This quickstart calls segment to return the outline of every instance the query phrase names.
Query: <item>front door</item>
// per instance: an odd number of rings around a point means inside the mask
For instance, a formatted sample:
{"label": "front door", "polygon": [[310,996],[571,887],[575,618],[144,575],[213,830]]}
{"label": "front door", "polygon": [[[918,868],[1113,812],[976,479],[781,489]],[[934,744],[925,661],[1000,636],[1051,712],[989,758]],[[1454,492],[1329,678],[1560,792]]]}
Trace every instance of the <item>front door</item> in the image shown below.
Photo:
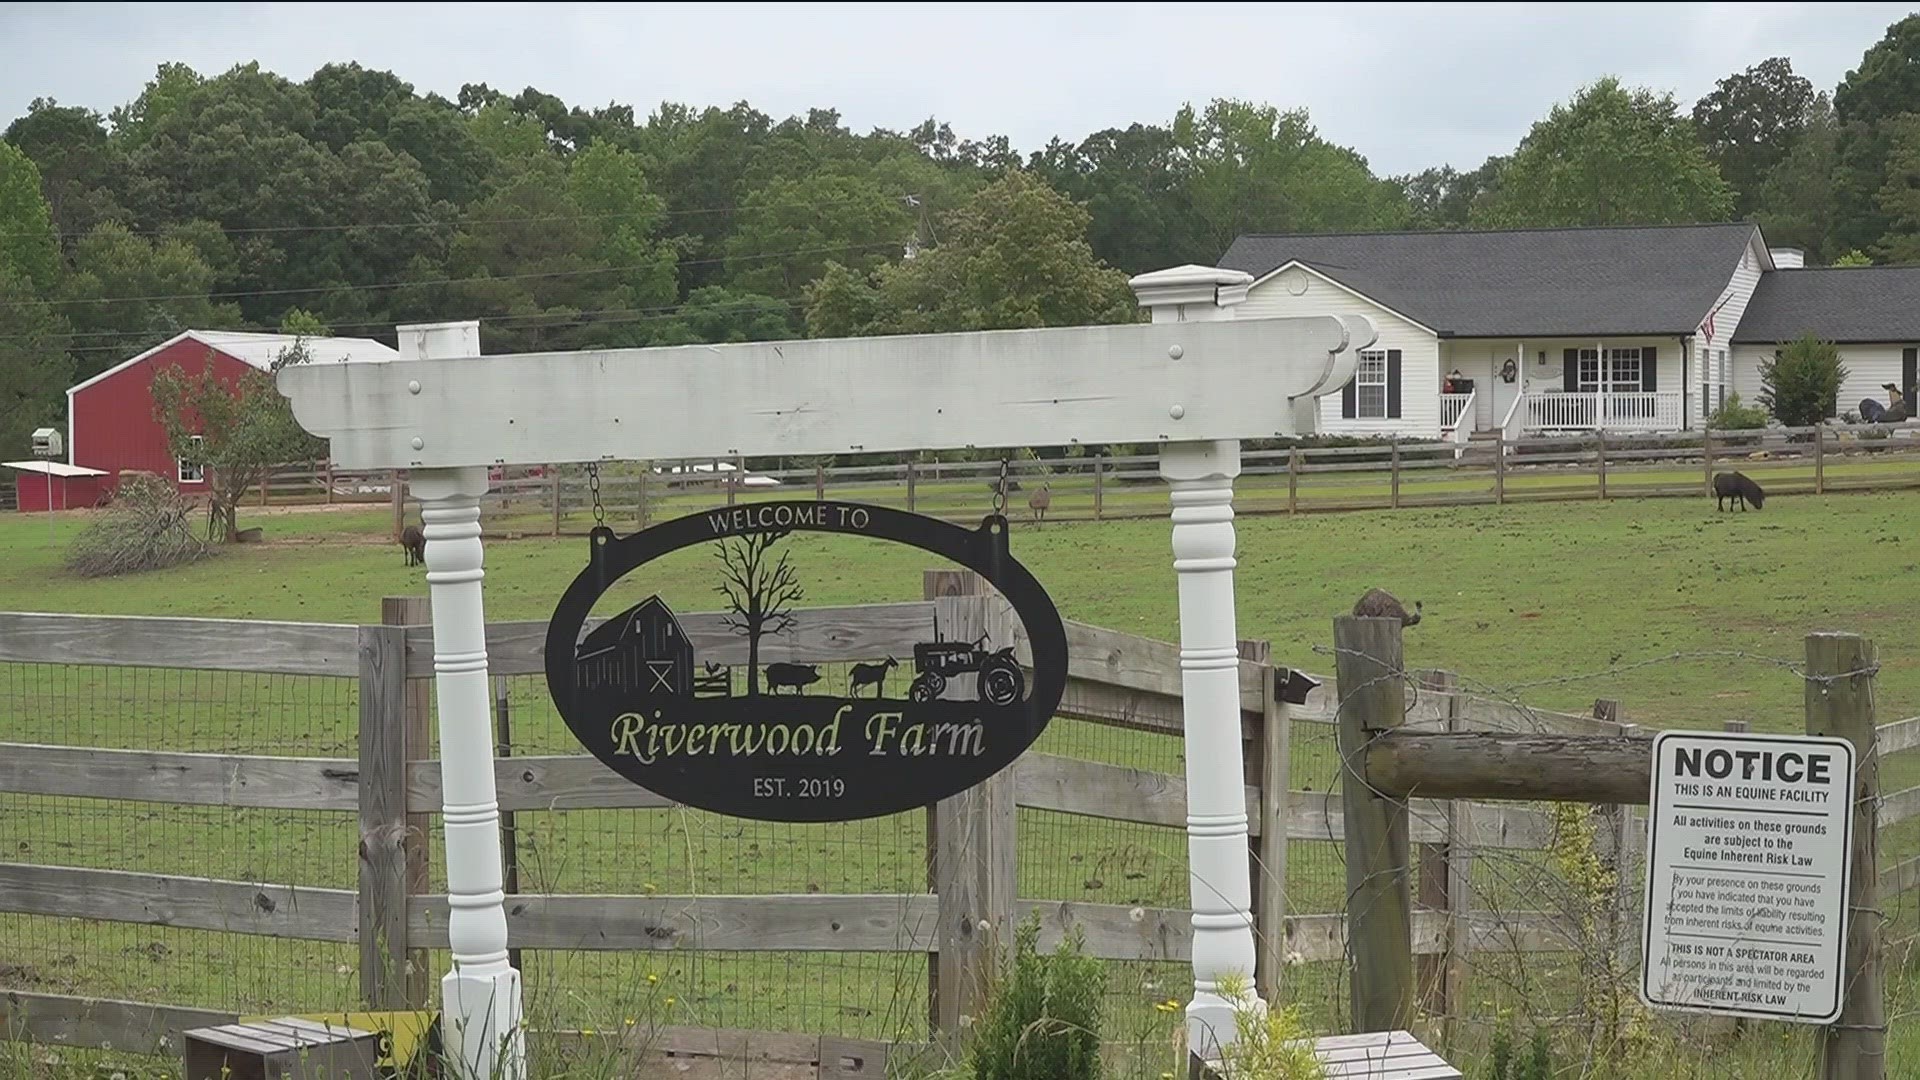
{"label": "front door", "polygon": [[[1483,394],[1485,414],[1481,426],[1483,430],[1489,430],[1499,425],[1506,417],[1521,389],[1520,379],[1525,367],[1524,358],[1516,348],[1503,352],[1496,349],[1489,361],[1489,378],[1482,384],[1487,390]],[[1509,360],[1515,364],[1515,381],[1510,383],[1500,378],[1499,371]]]}

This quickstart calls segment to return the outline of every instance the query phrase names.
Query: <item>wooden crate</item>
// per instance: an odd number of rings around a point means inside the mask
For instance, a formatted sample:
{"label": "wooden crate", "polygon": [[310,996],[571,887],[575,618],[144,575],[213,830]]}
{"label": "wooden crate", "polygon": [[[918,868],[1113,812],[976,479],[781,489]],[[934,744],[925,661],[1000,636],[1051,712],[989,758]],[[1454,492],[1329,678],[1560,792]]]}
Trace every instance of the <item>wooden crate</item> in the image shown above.
{"label": "wooden crate", "polygon": [[375,1080],[380,1040],[378,1034],[291,1018],[194,1029],[183,1033],[183,1080]]}

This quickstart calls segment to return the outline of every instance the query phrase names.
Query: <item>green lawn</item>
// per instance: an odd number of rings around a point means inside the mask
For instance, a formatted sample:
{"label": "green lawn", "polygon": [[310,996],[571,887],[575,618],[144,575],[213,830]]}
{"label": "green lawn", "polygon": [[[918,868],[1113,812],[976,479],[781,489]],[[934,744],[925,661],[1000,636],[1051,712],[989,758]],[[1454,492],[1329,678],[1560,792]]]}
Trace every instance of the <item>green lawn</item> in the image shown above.
{"label": "green lawn", "polygon": [[[1712,728],[1739,718],[1762,730],[1799,730],[1802,684],[1790,669],[1810,629],[1855,629],[1879,640],[1881,721],[1920,713],[1920,656],[1907,595],[1920,561],[1913,493],[1778,497],[1761,513],[1717,515],[1707,498],[1576,502],[1247,518],[1240,520],[1239,633],[1273,640],[1275,661],[1328,672],[1331,619],[1371,584],[1426,603],[1427,620],[1407,633],[1408,664],[1457,670],[1471,686],[1574,712],[1614,697],[1637,723]],[[424,579],[385,538],[386,510],[249,512],[270,540],[175,572],[107,581],[76,580],[59,568],[59,552],[86,515],[45,517],[0,516],[0,609],[213,616],[349,622],[376,620],[380,595],[425,592]],[[924,819],[916,814],[842,826],[785,826],[687,812],[598,811],[520,815],[523,888],[581,892],[894,892],[924,889]],[[225,674],[0,665],[0,741],[352,756],[355,707],[350,681]],[[924,961],[890,954],[725,955],[691,953],[530,955],[528,980],[545,1007],[575,1019],[635,1010],[681,1022],[887,1035],[911,1031],[925,1007]],[[346,1006],[356,994],[352,947],[0,915],[0,985],[269,1010]],[[355,835],[348,814],[215,810],[0,796],[0,858],[342,887],[353,884]],[[1165,519],[1020,527],[1013,549],[1047,584],[1067,617],[1164,638],[1176,638],[1176,598]],[[1181,905],[1186,893],[1184,838],[1176,831],[1022,811],[1020,893],[1031,898]],[[791,542],[811,605],[917,598],[925,554],[854,539],[796,535]],[[494,619],[542,619],[586,558],[585,539],[495,541],[488,548],[487,614]],[[1178,772],[1178,740],[1059,721],[1040,749]],[[1805,1037],[1764,1026],[1691,1075],[1771,1077],[1806,1053]],[[1288,879],[1293,911],[1338,910],[1343,869],[1333,844],[1295,844]],[[1147,1001],[1182,994],[1180,965],[1113,965],[1116,1025],[1151,1024]],[[523,753],[566,752],[572,746],[535,677],[512,685],[517,746]],[[650,569],[629,591],[658,590],[681,611],[714,607],[710,576],[685,552]],[[1544,1007],[1537,994],[1488,964],[1468,993],[1478,1012]],[[1331,777],[1324,730],[1303,726],[1296,740],[1295,786],[1323,789]],[[1329,1024],[1346,992],[1333,969],[1303,969],[1292,992]],[[1920,1072],[1920,1051],[1908,1024],[1897,1030],[1896,1060]],[[1888,835],[1888,859],[1920,850],[1912,822]],[[1497,887],[1521,892],[1538,864],[1514,859]],[[1889,761],[1889,788],[1920,782],[1920,762]],[[543,525],[536,508],[488,523],[497,532]],[[1165,509],[1164,495],[1133,489],[1125,497],[1142,514]],[[673,992],[633,1003],[650,972]],[[1748,653],[1682,658],[1608,672],[1675,653]],[[1899,916],[1912,932],[1913,893]]]}

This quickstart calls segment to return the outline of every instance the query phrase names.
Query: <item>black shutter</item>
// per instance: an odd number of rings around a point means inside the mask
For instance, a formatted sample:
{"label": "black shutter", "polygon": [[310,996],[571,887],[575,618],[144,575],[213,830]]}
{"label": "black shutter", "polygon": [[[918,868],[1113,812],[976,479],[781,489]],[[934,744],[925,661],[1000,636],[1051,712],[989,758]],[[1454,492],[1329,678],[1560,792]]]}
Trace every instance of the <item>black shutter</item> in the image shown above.
{"label": "black shutter", "polygon": [[1341,416],[1346,419],[1353,419],[1357,417],[1357,367],[1355,375],[1343,388],[1341,394]]}
{"label": "black shutter", "polygon": [[1578,349],[1569,348],[1564,351],[1563,358],[1563,390],[1569,392],[1577,391],[1579,387],[1578,366]]}
{"label": "black shutter", "polygon": [[1903,349],[1901,382],[1904,401],[1909,417],[1913,417],[1916,409],[1915,395],[1916,391],[1916,369],[1920,364],[1920,348],[1909,347]]}
{"label": "black shutter", "polygon": [[1641,390],[1647,392],[1657,391],[1657,347],[1648,346],[1641,349]]}
{"label": "black shutter", "polygon": [[1402,418],[1402,350],[1387,350],[1386,417],[1392,419]]}

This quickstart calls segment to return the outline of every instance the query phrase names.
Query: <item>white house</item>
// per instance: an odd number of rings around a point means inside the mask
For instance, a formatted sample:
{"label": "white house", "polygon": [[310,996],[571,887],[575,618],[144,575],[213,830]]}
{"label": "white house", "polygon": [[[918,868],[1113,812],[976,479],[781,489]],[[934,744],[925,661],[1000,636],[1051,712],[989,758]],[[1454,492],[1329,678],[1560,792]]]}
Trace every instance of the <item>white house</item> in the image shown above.
{"label": "white house", "polygon": [[[1669,431],[1696,428],[1732,391],[1753,400],[1758,359],[1806,329],[1852,346],[1858,368],[1843,395],[1843,410],[1859,388],[1892,381],[1913,391],[1912,347],[1920,338],[1920,271],[1904,268],[1806,270],[1797,249],[1768,249],[1758,226],[1735,223],[1683,226],[1241,236],[1220,259],[1220,268],[1248,275],[1218,294],[1236,318],[1337,313],[1366,313],[1381,331],[1343,395],[1321,399],[1320,431],[1349,434],[1393,434],[1425,438],[1502,431],[1509,435],[1591,429]],[[1886,374],[1905,349],[1906,372]]]}

